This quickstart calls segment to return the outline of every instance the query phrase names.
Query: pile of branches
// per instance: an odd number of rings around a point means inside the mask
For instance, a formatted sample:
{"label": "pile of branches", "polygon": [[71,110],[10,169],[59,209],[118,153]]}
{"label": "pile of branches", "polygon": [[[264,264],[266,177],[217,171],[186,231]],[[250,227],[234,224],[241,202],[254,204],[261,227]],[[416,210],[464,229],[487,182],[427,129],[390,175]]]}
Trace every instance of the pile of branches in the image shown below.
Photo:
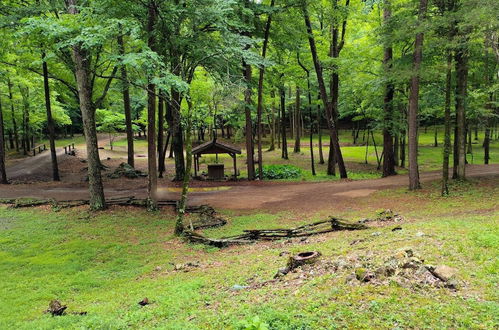
{"label": "pile of branches", "polygon": [[191,222],[189,226],[193,225],[192,226],[192,230],[195,230],[211,228],[223,226],[227,224],[227,220],[218,215],[214,208],[208,205],[202,205],[200,206],[188,206],[185,211],[188,213],[198,214],[197,219]]}
{"label": "pile of branches", "polygon": [[187,240],[193,243],[200,243],[221,248],[233,245],[252,243],[256,241],[269,241],[309,236],[338,231],[346,231],[367,229],[368,227],[362,224],[350,223],[333,217],[329,219],[289,229],[274,229],[252,230],[244,230],[243,234],[219,239],[212,239],[192,231],[188,231],[184,234]]}

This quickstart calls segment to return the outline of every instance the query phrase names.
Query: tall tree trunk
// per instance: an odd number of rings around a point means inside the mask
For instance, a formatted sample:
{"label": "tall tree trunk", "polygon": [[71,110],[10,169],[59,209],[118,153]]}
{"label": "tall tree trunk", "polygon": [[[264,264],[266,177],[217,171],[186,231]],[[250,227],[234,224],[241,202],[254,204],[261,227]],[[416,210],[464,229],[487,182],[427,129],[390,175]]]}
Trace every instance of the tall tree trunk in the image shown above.
{"label": "tall tree trunk", "polygon": [[0,184],[8,184],[7,176],[6,172],[5,163],[5,149],[4,128],[3,113],[1,99],[0,100]]}
{"label": "tall tree trunk", "polygon": [[[148,152],[148,209],[153,210],[157,209],[157,156],[155,124],[156,116],[156,86],[151,82],[153,77],[148,77],[147,96],[148,99],[147,114],[148,121],[147,126]],[[155,48],[154,28],[156,23],[156,5],[154,0],[150,0],[148,6],[148,22],[147,26],[148,38],[148,45],[153,51]]]}
{"label": "tall tree trunk", "polygon": [[310,137],[309,142],[311,158],[311,167],[312,175],[314,176],[316,175],[315,166],[314,154],[313,145],[313,127],[312,106],[311,86],[310,79],[310,71],[301,63],[300,58],[298,53],[297,59],[299,64],[305,72],[307,77],[307,85],[308,105],[310,121]]}
{"label": "tall tree trunk", "polygon": [[245,63],[243,64],[244,70],[244,76],[246,87],[244,92],[245,114],[246,123],[245,126],[246,141],[247,159],[247,164],[248,180],[255,180],[254,150],[253,137],[253,127],[251,115],[251,82],[252,72],[251,65]]}
{"label": "tall tree trunk", "polygon": [[[384,104],[384,115],[383,138],[383,172],[382,176],[385,177],[391,176],[396,174],[395,167],[395,158],[393,140],[394,140],[393,133],[393,110],[394,88],[394,84],[389,77],[393,75],[392,70],[393,48],[392,50],[391,42],[387,42],[385,46],[383,62],[386,75],[388,81],[385,87]],[[385,0],[384,11],[383,15],[385,27],[389,25],[391,18],[390,0]]]}
{"label": "tall tree trunk", "polygon": [[57,158],[57,154],[55,144],[55,131],[54,122],[52,116],[50,94],[49,82],[48,71],[48,66],[45,57],[46,57],[45,53],[42,53],[42,66],[44,83],[45,103],[46,107],[47,125],[49,136],[49,140],[51,156],[52,169],[52,173],[53,181],[60,181]]}
{"label": "tall tree trunk", "polygon": [[299,153],[300,151],[301,137],[301,106],[300,98],[301,96],[300,89],[297,85],[296,88],[295,103],[294,124],[294,130],[295,130],[294,134],[295,140],[294,149],[294,153]]}
{"label": "tall tree trunk", "polygon": [[456,51],[455,57],[456,67],[456,117],[457,139],[457,157],[458,161],[457,166],[456,179],[465,179],[466,151],[466,120],[465,115],[467,91],[467,81],[468,71],[467,58],[468,56],[466,46],[461,46]]}
{"label": "tall tree trunk", "polygon": [[165,105],[163,94],[160,90],[158,100],[158,130],[157,139],[158,161],[158,166],[159,178],[162,178],[165,170],[164,155],[163,156],[164,130],[164,118],[165,120],[164,111],[164,103]]}
{"label": "tall tree trunk", "polygon": [[[134,138],[132,120],[131,107],[130,98],[129,85],[127,70],[126,65],[122,64],[120,68],[122,88],[122,93],[124,109],[126,129],[127,141],[127,162],[130,166],[134,167]],[[123,36],[121,33],[118,37],[118,45],[120,57],[125,55],[125,48]]]}
{"label": "tall tree trunk", "polygon": [[[319,143],[319,164],[323,164],[325,163],[323,150],[322,135],[322,129],[321,125],[322,121],[322,117],[320,104],[318,104],[317,107],[317,127]],[[318,94],[318,98],[320,101],[320,94]]]}
{"label": "tall tree trunk", "polygon": [[[175,226],[175,235],[179,236],[182,235],[185,229],[183,224],[186,206],[187,206],[187,201],[189,185],[191,177],[192,159],[192,141],[191,134],[192,128],[191,119],[192,103],[188,101],[188,108],[186,134],[186,152],[187,164],[183,179],[182,192],[181,197],[178,208],[178,213]],[[190,230],[194,230],[191,223]]]}
{"label": "tall tree trunk", "polygon": [[[263,87],[265,67],[266,66],[262,65],[259,71],[258,91],[257,108],[257,118],[258,152],[258,167],[259,179],[262,180],[263,178],[263,163],[262,140],[262,122],[263,100]],[[265,27],[264,36],[264,41],[262,51],[262,58],[265,58],[266,56],[268,45],[270,30],[272,19],[272,15],[273,14],[269,13]],[[270,7],[273,8],[276,0],[271,0]]]}
{"label": "tall tree trunk", "polygon": [[452,55],[451,51],[448,51],[447,60],[446,86],[445,89],[445,100],[444,119],[445,123],[444,142],[442,182],[442,190],[441,192],[442,196],[449,194],[448,184],[449,174],[449,164],[451,141],[451,105],[452,71]]}
{"label": "tall tree trunk", "polygon": [[[418,32],[416,36],[413,60],[413,73],[411,79],[411,87],[409,99],[408,120],[408,136],[409,158],[409,190],[415,190],[421,188],[419,177],[418,160],[418,118],[419,96],[420,70],[422,59],[422,52],[424,35],[423,32]],[[427,5],[428,0],[420,0],[418,19],[420,27],[426,15]]]}
{"label": "tall tree trunk", "polygon": [[330,134],[330,138],[332,141],[332,146],[336,152],[336,160],[338,164],[341,178],[347,178],[347,174],[339,142],[338,133],[335,120],[334,119],[333,107],[332,102],[329,101],[324,80],[322,66],[319,60],[314,37],[311,23],[306,4],[304,4],[302,8],[304,18],[307,29],[309,43],[315,69],[318,80],[320,93],[323,104],[326,111],[327,121]]}
{"label": "tall tree trunk", "polygon": [[281,86],[279,92],[280,90],[280,108],[281,112],[280,119],[281,117],[281,122],[280,127],[281,125],[282,147],[282,158],[284,159],[288,159],[287,139],[286,132],[286,94],[285,87]]}
{"label": "tall tree trunk", "polygon": [[[95,211],[106,208],[101,172],[101,166],[98,149],[98,144],[95,117],[95,109],[92,102],[92,91],[90,75],[90,56],[87,51],[80,44],[73,46],[72,53],[73,59],[75,66],[75,74],[78,90],[79,100],[83,123],[84,132],[86,140],[89,185],[90,201],[90,208]],[[68,10],[69,14],[78,15],[77,0],[68,0]]]}
{"label": "tall tree trunk", "polygon": [[184,148],[184,144],[183,129],[181,119],[181,105],[183,98],[182,94],[176,90],[172,90],[172,103],[170,106],[172,117],[172,148],[174,156],[175,166],[175,176],[174,181],[182,181],[184,177],[186,166],[185,168]]}
{"label": "tall tree trunk", "polygon": [[9,77],[7,82],[8,88],[9,98],[11,109],[11,119],[13,127],[14,136],[15,148],[18,153],[19,151],[19,138],[17,124],[15,116],[14,104],[13,97],[12,88],[12,84],[10,80],[10,78]]}

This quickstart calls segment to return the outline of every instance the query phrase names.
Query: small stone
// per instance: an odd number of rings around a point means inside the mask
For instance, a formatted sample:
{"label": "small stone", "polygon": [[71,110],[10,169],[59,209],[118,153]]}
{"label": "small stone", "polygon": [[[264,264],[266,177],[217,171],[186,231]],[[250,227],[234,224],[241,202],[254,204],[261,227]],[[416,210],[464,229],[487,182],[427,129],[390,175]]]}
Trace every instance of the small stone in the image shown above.
{"label": "small stone", "polygon": [[433,270],[433,274],[440,279],[445,282],[446,282],[453,278],[458,273],[457,269],[444,265],[439,265]]}
{"label": "small stone", "polygon": [[280,252],[279,255],[281,257],[287,255],[291,254],[290,253],[289,251],[282,251],[284,252]]}
{"label": "small stone", "polygon": [[418,232],[414,235],[417,237],[422,237],[426,235],[422,232]]}
{"label": "small stone", "polygon": [[161,266],[157,266],[156,268],[155,266],[155,271],[161,271],[162,269],[162,267]]}
{"label": "small stone", "polygon": [[150,304],[150,303],[147,297],[145,297],[145,298],[138,303],[138,304],[142,306],[146,306],[146,305]]}
{"label": "small stone", "polygon": [[451,289],[455,290],[459,288],[459,284],[457,280],[453,278],[452,278],[445,283],[445,287]]}
{"label": "small stone", "polygon": [[373,236],[380,236],[381,234],[381,232],[374,232],[370,235]]}
{"label": "small stone", "polygon": [[238,291],[243,290],[248,288],[250,286],[245,286],[236,284],[232,286],[231,290],[236,291]]}

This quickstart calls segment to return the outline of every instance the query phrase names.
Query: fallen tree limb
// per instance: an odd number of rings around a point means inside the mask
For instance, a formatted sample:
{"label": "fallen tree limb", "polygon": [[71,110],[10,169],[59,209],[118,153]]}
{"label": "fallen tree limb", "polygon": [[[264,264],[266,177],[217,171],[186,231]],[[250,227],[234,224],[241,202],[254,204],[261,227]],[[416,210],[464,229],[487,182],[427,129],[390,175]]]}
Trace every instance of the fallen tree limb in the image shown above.
{"label": "fallen tree limb", "polygon": [[368,227],[362,224],[349,223],[333,217],[328,220],[321,221],[306,225],[288,229],[274,229],[252,230],[244,230],[243,234],[219,239],[215,239],[209,238],[197,233],[190,231],[185,232],[185,238],[192,243],[200,243],[221,248],[226,246],[252,243],[256,241],[267,241],[278,240],[288,238],[311,236],[331,232],[348,230],[346,231],[367,229]]}
{"label": "fallen tree limb", "polygon": [[[1,199],[0,204],[9,204],[11,208],[33,207],[35,206],[50,205],[55,208],[68,208],[82,206],[89,204],[89,200],[67,200],[57,201],[53,199],[41,199],[21,198],[16,199]],[[128,197],[122,197],[110,198],[105,201],[108,206],[118,205],[116,206],[133,206],[142,207],[146,206],[146,199],[138,199],[133,196]],[[158,206],[177,206],[177,201],[173,200],[163,200],[158,202]]]}

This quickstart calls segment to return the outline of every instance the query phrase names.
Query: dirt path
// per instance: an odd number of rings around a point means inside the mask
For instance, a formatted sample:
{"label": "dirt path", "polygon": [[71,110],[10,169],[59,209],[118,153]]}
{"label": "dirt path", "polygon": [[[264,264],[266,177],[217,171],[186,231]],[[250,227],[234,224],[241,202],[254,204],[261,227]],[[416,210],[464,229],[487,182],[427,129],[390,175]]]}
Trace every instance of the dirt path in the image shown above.
{"label": "dirt path", "polygon": [[[26,158],[9,167],[6,168],[8,179],[12,181],[46,180],[50,180],[52,176],[51,154],[49,149],[35,156]],[[63,148],[57,148],[56,153],[59,162],[63,161],[67,156],[65,153]]]}
{"label": "dirt path", "polygon": [[[312,182],[290,182],[286,183],[270,182],[259,182],[253,183],[243,182],[239,185],[226,186],[222,183],[223,188],[218,190],[211,188],[194,188],[189,195],[189,201],[190,205],[209,204],[217,208],[242,211],[248,210],[266,212],[276,212],[290,210],[304,212],[335,208],[346,202],[354,208],[356,199],[364,197],[380,190],[407,187],[408,178],[406,174],[392,177],[377,179],[352,181]],[[38,198],[54,198],[59,200],[80,199],[88,198],[87,184],[82,182],[74,183],[50,183],[26,184],[0,186],[0,197],[5,198],[31,197]],[[146,196],[146,180],[131,180],[123,179],[106,182],[105,192],[107,197],[134,196],[142,198]],[[467,165],[467,176],[472,177],[499,177],[499,164],[493,165]],[[164,199],[179,199],[180,192],[169,183],[163,181],[159,186],[159,198]],[[441,175],[440,171],[421,173],[421,181],[425,183],[439,179]]]}

